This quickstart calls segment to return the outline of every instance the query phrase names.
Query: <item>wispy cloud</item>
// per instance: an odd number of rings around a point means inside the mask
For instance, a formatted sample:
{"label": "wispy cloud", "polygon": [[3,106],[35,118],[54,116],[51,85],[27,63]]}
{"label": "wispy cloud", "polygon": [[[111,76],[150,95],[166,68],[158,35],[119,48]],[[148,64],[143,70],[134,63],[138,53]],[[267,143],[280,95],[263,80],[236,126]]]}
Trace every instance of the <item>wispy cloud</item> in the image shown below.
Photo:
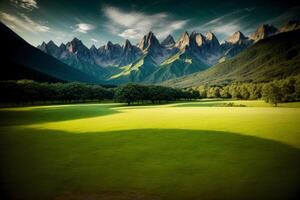
{"label": "wispy cloud", "polygon": [[98,43],[100,41],[96,40],[98,39],[92,38],[90,40],[95,43]]}
{"label": "wispy cloud", "polygon": [[24,14],[19,14],[18,16],[9,14],[4,12],[0,12],[0,16],[1,20],[2,21],[10,27],[14,27],[14,29],[19,31],[21,32],[25,30],[33,33],[42,32],[49,32],[50,30],[51,29],[47,26],[46,26],[34,21],[30,18]]}
{"label": "wispy cloud", "polygon": [[12,4],[13,5],[18,8],[22,8],[27,10],[30,11],[34,9],[35,9],[39,8],[37,4],[37,1],[35,0],[10,0],[10,1]]}
{"label": "wispy cloud", "polygon": [[231,12],[219,17],[213,19],[195,28],[198,30],[204,32],[211,31],[219,36],[220,36],[221,40],[222,40],[228,37],[234,33],[234,32],[242,30],[244,26],[244,21],[242,20],[250,15],[250,13],[256,8],[246,8],[237,10]]}
{"label": "wispy cloud", "polygon": [[150,15],[142,12],[130,11],[132,12],[126,12],[118,8],[110,6],[104,6],[102,10],[104,14],[109,20],[105,25],[111,33],[119,36],[125,38],[136,40],[140,39],[143,35],[150,31],[150,30],[156,33],[159,38],[165,37],[169,34],[176,30],[181,29],[187,24],[188,20],[174,20],[173,17],[166,13],[159,13]]}
{"label": "wispy cloud", "polygon": [[78,23],[80,24],[76,24],[76,30],[75,28],[74,32],[86,33],[90,31],[90,30],[94,30],[95,28],[95,26],[91,24],[83,23]]}

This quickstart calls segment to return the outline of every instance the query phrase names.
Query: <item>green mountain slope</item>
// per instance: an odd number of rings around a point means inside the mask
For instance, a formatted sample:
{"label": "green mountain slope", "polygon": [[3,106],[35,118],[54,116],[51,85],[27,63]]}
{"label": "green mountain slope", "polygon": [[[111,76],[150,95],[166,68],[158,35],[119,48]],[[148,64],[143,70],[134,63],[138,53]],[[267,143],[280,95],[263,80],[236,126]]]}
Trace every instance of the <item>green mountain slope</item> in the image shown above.
{"label": "green mountain slope", "polygon": [[163,62],[154,73],[151,74],[145,81],[145,82],[150,83],[158,83],[171,79],[201,71],[208,68],[208,66],[195,57],[192,52],[188,51],[183,51],[185,52],[179,52]]}
{"label": "green mountain slope", "polygon": [[73,68],[63,63],[41,51],[32,46],[7,27],[4,24],[0,23],[0,36],[2,43],[0,57],[1,55],[1,80],[18,79],[31,79],[39,81],[44,81],[53,82],[59,80],[69,81],[94,82],[92,83],[98,82],[97,78],[92,77]]}
{"label": "green mountain slope", "polygon": [[123,67],[121,67],[121,72],[114,75],[107,81],[109,81],[114,84],[120,84],[130,82],[143,82],[147,77],[148,76],[156,70],[157,66],[155,62],[151,56],[146,54],[142,58],[138,60],[133,63]]}
{"label": "green mountain slope", "polygon": [[147,54],[137,61],[129,65],[122,67],[122,72],[112,76],[110,79],[111,83],[118,84],[128,82],[151,83],[159,83],[164,81],[170,79],[190,74],[203,70],[208,68],[208,66],[199,60],[192,52],[188,51],[182,51],[184,52],[179,52],[167,59],[159,65],[155,62],[151,55]]}
{"label": "green mountain slope", "polygon": [[203,84],[213,85],[216,84],[225,84],[236,81],[245,82],[256,82],[269,81],[274,79],[278,79],[300,74],[300,30],[299,30],[278,34],[260,41],[243,52],[233,59],[218,64],[204,71],[195,73],[184,77],[171,80],[165,82],[162,84],[179,87],[188,87],[197,86]]}

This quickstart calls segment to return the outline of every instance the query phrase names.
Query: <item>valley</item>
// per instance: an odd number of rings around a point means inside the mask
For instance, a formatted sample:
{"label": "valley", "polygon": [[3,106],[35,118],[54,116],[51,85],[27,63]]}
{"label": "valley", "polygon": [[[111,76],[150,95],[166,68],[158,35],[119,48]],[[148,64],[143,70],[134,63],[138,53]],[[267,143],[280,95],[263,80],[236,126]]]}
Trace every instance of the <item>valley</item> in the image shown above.
{"label": "valley", "polygon": [[[122,104],[85,104],[29,107],[0,109],[1,122],[0,127],[0,152],[2,193],[6,199],[108,199],[130,199],[134,198],[145,199],[263,199],[268,198],[297,199],[300,157],[299,118],[300,112],[299,103],[291,104],[279,104],[278,108],[272,107],[262,101],[225,101],[212,99],[192,102],[180,102],[172,104],[149,106],[126,106]],[[227,107],[228,102],[246,107]]]}

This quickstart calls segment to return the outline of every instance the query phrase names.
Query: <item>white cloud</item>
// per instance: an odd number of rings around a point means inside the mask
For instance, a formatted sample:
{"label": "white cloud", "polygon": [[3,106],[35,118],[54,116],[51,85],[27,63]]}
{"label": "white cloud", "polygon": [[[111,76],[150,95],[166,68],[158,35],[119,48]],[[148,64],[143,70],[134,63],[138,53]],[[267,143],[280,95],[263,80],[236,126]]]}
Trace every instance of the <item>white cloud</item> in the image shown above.
{"label": "white cloud", "polygon": [[78,23],[80,24],[76,24],[76,29],[73,31],[76,32],[87,33],[89,31],[95,29],[95,26],[91,24],[83,23]]}
{"label": "white cloud", "polygon": [[91,38],[90,40],[95,43],[98,43],[98,40],[94,38]]}
{"label": "white cloud", "polygon": [[119,36],[124,38],[131,39],[141,38],[143,37],[143,33],[142,33],[135,29],[130,29],[132,28],[128,29],[127,29],[123,31],[124,32],[118,34]]}
{"label": "white cloud", "polygon": [[18,8],[22,8],[30,11],[34,9],[37,9],[38,8],[37,1],[35,0],[10,0],[10,1],[12,4],[13,5]]}
{"label": "white cloud", "polygon": [[172,16],[171,16],[166,13],[159,13],[150,15],[142,12],[137,12],[133,11],[129,12],[126,12],[115,7],[109,6],[105,6],[103,9],[104,14],[110,21],[104,25],[111,33],[127,39],[139,40],[142,36],[151,30],[160,38],[166,37],[169,34],[176,30],[181,29],[187,24],[188,20],[174,20]]}
{"label": "white cloud", "polygon": [[213,19],[195,28],[198,30],[202,32],[206,32],[210,31],[214,33],[218,36],[219,39],[223,40],[227,38],[237,31],[242,31],[244,28],[244,23],[243,19],[249,16],[250,12],[251,12],[256,8],[244,8],[246,9],[241,9],[231,12],[219,17]]}
{"label": "white cloud", "polygon": [[211,31],[217,34],[223,34],[227,36],[232,35],[232,33],[233,33],[240,30],[241,28],[242,27],[238,24],[234,23],[227,23],[229,24],[220,25],[222,26],[217,26],[213,28],[212,29]]}
{"label": "white cloud", "polygon": [[49,32],[50,30],[50,28],[46,26],[34,21],[24,14],[20,14],[19,16],[9,14],[4,12],[0,12],[0,17],[2,21],[10,27],[14,27],[14,29],[19,31],[21,32],[25,30],[33,33],[40,32]]}

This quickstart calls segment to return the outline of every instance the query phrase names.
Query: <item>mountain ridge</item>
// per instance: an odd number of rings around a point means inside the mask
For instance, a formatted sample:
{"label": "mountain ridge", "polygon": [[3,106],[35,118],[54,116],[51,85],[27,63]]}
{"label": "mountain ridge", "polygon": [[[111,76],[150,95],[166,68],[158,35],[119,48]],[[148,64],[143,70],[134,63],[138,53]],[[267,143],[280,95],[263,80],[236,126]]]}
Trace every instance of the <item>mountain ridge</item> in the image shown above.
{"label": "mountain ridge", "polygon": [[259,41],[241,53],[233,59],[218,64],[202,72],[199,72],[183,77],[177,79],[169,80],[163,83],[165,85],[171,85],[177,87],[192,87],[202,85],[225,85],[234,82],[261,82],[284,78],[291,76],[300,74],[300,38],[298,37],[300,33],[300,29],[292,31],[285,32],[271,36]]}
{"label": "mountain ridge", "polygon": [[[208,32],[204,35],[195,31],[190,34],[184,31],[176,42],[171,34],[160,42],[152,31],[146,34],[137,45],[132,45],[128,39],[123,45],[118,44],[114,44],[110,41],[105,45],[98,48],[93,45],[89,50],[78,38],[74,39],[83,47],[78,51],[66,50],[70,45],[61,44],[59,48],[52,42],[42,43],[38,48],[55,57],[67,64],[86,73],[97,77],[102,80],[108,81],[114,84],[120,84],[128,82],[154,83],[158,83],[167,79],[181,77],[197,71],[205,70],[211,66],[233,58],[255,43],[266,38],[284,31],[293,30],[299,28],[298,21],[292,21],[284,25],[285,28],[278,29],[271,25],[260,25],[255,32],[248,37],[240,31],[234,33],[222,43],[219,42],[217,37],[212,32]],[[149,74],[156,73],[153,75]]]}
{"label": "mountain ridge", "polygon": [[93,83],[100,83],[100,81],[96,78],[88,75],[67,65],[47,54],[32,46],[23,39],[4,24],[0,22],[0,37],[4,45],[5,44],[11,44],[1,49],[1,59],[3,68],[1,74],[1,80],[31,79],[39,81],[48,81],[52,82],[63,81],[77,81]]}

